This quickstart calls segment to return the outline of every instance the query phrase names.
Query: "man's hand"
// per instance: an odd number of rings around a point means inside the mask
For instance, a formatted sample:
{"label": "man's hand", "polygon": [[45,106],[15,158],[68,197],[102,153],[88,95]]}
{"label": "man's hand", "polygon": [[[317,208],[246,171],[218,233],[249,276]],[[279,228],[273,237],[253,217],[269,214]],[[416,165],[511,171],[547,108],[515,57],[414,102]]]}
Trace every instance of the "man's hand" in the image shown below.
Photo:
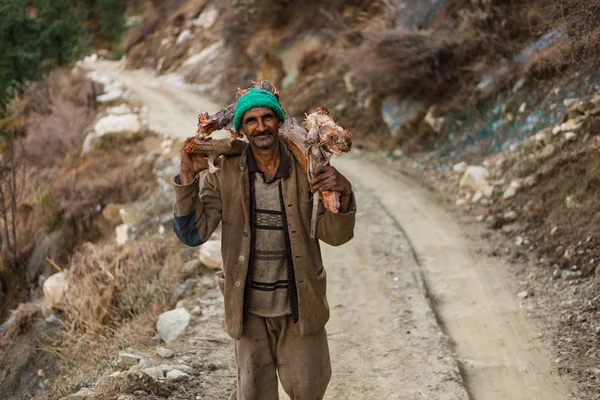
{"label": "man's hand", "polygon": [[320,165],[313,172],[313,178],[310,183],[312,192],[314,193],[318,191],[336,191],[340,193],[340,212],[344,213],[349,211],[350,199],[351,199],[352,189],[350,182],[336,169],[332,166],[326,165],[328,166]]}
{"label": "man's hand", "polygon": [[[179,175],[181,184],[186,185],[192,182],[198,173],[203,170],[208,169],[208,159],[194,154],[189,154],[185,152],[182,147],[181,153],[180,151],[181,156],[180,171]],[[211,137],[204,135],[197,135],[193,137],[196,140],[202,140],[207,141],[212,139]]]}

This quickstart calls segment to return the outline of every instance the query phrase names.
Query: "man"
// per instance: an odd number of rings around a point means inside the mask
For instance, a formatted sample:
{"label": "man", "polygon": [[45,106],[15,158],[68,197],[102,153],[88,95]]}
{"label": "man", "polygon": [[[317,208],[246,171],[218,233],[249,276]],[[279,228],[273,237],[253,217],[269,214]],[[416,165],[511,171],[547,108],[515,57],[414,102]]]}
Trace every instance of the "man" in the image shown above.
{"label": "man", "polygon": [[335,247],[345,243],[353,237],[356,210],[351,186],[348,180],[332,166],[323,166],[316,169],[310,185],[305,173],[278,136],[279,129],[285,120],[285,115],[275,96],[267,91],[253,88],[238,99],[233,123],[235,130],[246,137],[249,143],[241,157],[223,157],[215,174],[198,173],[207,169],[207,160],[181,152],[180,174],[172,180],[176,195],[174,229],[181,241],[191,246],[199,245],[208,239],[221,221],[223,269],[219,277],[219,285],[224,297],[226,331],[235,341],[235,353],[237,365],[237,400],[278,400],[277,374],[289,398],[300,400],[322,400],[331,375],[331,370],[325,325],[330,316],[326,295],[326,273],[323,267],[318,240],[310,240],[312,197],[318,191],[334,190],[341,193],[340,212],[334,215],[320,206],[317,224],[317,238]]}

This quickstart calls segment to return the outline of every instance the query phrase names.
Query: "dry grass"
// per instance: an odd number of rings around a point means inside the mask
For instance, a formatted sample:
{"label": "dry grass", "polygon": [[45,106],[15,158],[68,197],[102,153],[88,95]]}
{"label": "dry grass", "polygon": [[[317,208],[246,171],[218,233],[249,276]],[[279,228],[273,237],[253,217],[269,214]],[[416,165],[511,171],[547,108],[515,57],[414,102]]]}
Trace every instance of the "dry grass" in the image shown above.
{"label": "dry grass", "polygon": [[54,382],[48,398],[54,398],[67,395],[83,384],[91,384],[106,367],[116,368],[110,364],[113,355],[131,346],[141,351],[153,344],[154,325],[159,314],[164,311],[167,300],[176,286],[181,282],[180,269],[186,255],[176,250],[182,248],[170,240],[159,238],[150,238],[127,243],[123,246],[87,244],[81,247],[72,258],[68,266],[68,275],[70,286],[62,312],[59,316],[63,327],[54,341],[41,348],[61,360],[57,366],[62,374]]}

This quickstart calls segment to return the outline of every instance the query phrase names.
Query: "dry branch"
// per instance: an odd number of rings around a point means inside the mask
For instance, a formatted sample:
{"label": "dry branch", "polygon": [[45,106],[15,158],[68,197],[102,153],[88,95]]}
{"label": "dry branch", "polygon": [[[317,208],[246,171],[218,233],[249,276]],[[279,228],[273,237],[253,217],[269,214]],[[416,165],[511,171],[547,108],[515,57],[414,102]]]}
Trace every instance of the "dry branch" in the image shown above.
{"label": "dry branch", "polygon": [[[279,137],[293,154],[310,180],[312,176],[312,172],[318,165],[328,165],[331,155],[349,151],[352,144],[350,133],[337,125],[326,108],[318,108],[314,113],[308,115],[302,127],[294,118],[287,118],[279,131]],[[232,104],[212,115],[204,112],[198,115],[197,135],[209,135],[216,130],[227,129],[232,133],[232,138],[225,141],[229,143],[237,141],[233,139],[240,135],[232,130],[232,123],[235,112],[235,104]],[[212,147],[205,141],[190,138],[185,148],[185,152],[206,155],[209,159],[211,171],[215,170],[213,165],[215,158],[221,155],[229,155],[224,152],[229,148],[224,144],[219,144],[219,150],[216,145]],[[321,193],[313,198],[313,213],[311,223],[311,238],[316,238],[316,220],[319,198],[321,197],[326,208],[333,213],[338,213],[340,205],[340,193],[328,191]],[[265,80],[255,84],[254,87],[270,91],[279,99],[279,91],[269,82]],[[238,89],[237,99],[249,89]]]}

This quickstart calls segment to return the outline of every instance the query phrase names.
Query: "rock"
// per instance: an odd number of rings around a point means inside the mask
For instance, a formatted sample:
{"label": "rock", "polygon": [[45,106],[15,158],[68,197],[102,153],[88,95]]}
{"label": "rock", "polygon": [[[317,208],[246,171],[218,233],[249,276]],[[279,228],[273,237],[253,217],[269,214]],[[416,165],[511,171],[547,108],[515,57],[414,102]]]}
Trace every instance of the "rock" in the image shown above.
{"label": "rock", "polygon": [[123,245],[129,241],[130,239],[129,234],[129,230],[131,226],[128,224],[122,224],[115,227],[116,239],[116,243],[119,245]]}
{"label": "rock", "polygon": [[200,307],[201,306],[195,306],[190,312],[191,315],[194,316],[198,316],[202,315],[202,311]]}
{"label": "rock", "polygon": [[531,297],[533,297],[534,293],[531,289],[527,289],[529,290],[519,292],[518,295],[519,298],[521,299],[525,299]]}
{"label": "rock", "polygon": [[503,218],[507,221],[511,222],[515,221],[518,217],[518,214],[514,211],[508,211],[503,214]]}
{"label": "rock", "polygon": [[562,277],[562,272],[558,266],[555,266],[555,268],[552,274],[552,276],[554,279],[558,279]]}
{"label": "rock", "polygon": [[467,202],[467,200],[463,198],[460,198],[456,200],[455,204],[460,207],[461,206],[465,205]]}
{"label": "rock", "polygon": [[550,235],[552,235],[556,234],[558,230],[558,226],[554,226],[551,230]]}
{"label": "rock", "polygon": [[162,347],[158,347],[156,350],[156,352],[160,357],[165,358],[171,358],[173,357],[175,353],[173,350]]}
{"label": "rock", "polygon": [[525,244],[525,240],[526,241],[523,237],[519,236],[518,236],[515,241],[515,245],[518,246],[523,246],[521,245]]}
{"label": "rock", "polygon": [[381,111],[384,122],[386,123],[392,136],[396,136],[400,132],[402,127],[414,121],[420,117],[425,110],[426,103],[417,100],[409,99],[403,99],[396,96],[389,96],[382,101]]}
{"label": "rock", "polygon": [[53,275],[46,279],[43,285],[43,289],[44,297],[47,303],[52,307],[58,306],[62,305],[64,301],[65,295],[69,288],[69,285],[67,276],[64,272],[60,272]]}
{"label": "rock", "polygon": [[567,196],[565,200],[565,206],[569,209],[575,208],[577,205],[577,204],[574,199],[573,196]]}
{"label": "rock", "polygon": [[120,352],[119,354],[119,358],[123,363],[125,366],[130,367],[137,364],[143,359],[142,355],[126,352]]}
{"label": "rock", "polygon": [[99,119],[94,126],[94,132],[100,137],[105,135],[127,133],[135,134],[140,132],[142,128],[138,115],[131,113],[132,114],[116,115],[108,115]]}
{"label": "rock", "polygon": [[194,373],[194,369],[188,366],[183,364],[178,364],[180,365],[173,365],[174,369],[185,373],[189,375],[191,375]]}
{"label": "rock", "polygon": [[61,398],[61,400],[81,400],[92,399],[96,399],[96,395],[95,392],[88,388],[82,388],[77,392],[68,396]]}
{"label": "rock", "polygon": [[509,199],[515,197],[517,193],[521,186],[520,181],[514,180],[512,180],[508,188],[504,191],[503,196],[504,200]]}
{"label": "rock", "polygon": [[471,199],[471,202],[474,203],[478,203],[483,197],[483,193],[481,191],[477,191],[473,196]]}
{"label": "rock", "polygon": [[578,103],[580,100],[577,98],[565,98],[563,101],[563,105],[567,108],[569,108],[574,105]]}
{"label": "rock", "polygon": [[141,371],[130,371],[125,373],[120,372],[100,378],[96,384],[95,389],[96,395],[101,398],[115,398],[121,394],[132,394],[137,391],[142,390],[147,393],[157,396],[164,396],[168,395],[167,388],[160,384],[157,380],[146,373]]}
{"label": "rock", "polygon": [[435,106],[433,106],[428,109],[427,113],[424,118],[424,121],[429,124],[434,131],[434,132],[439,133],[442,131],[443,126],[445,122],[445,117],[436,117],[434,116],[435,112]]}
{"label": "rock", "polygon": [[552,144],[547,144],[540,152],[538,155],[538,159],[543,160],[550,158],[554,154],[556,150],[556,146]]}
{"label": "rock", "polygon": [[178,302],[185,294],[195,286],[197,281],[193,279],[188,279],[183,283],[179,286],[179,287],[175,289],[170,298],[169,302],[171,306]]}
{"label": "rock", "polygon": [[178,36],[176,40],[176,45],[178,45],[182,43],[188,39],[192,36],[193,36],[191,31],[189,30],[183,30]]}
{"label": "rock", "polygon": [[553,127],[552,131],[552,135],[555,136],[559,134],[559,133],[563,131],[562,130],[560,125],[556,125],[558,126]]}
{"label": "rock", "polygon": [[147,374],[153,378],[157,380],[161,380],[165,378],[165,374],[164,373],[160,368],[156,367],[152,367],[143,370],[141,371]]}
{"label": "rock", "polygon": [[581,118],[571,119],[560,125],[561,131],[563,132],[576,131],[580,128],[581,128],[585,120],[585,118]]}
{"label": "rock", "polygon": [[41,231],[35,235],[35,243],[33,251],[27,263],[26,272],[26,276],[27,282],[31,283],[37,280],[40,275],[44,274],[45,269],[47,264],[46,257],[51,256],[52,241],[48,233]]}
{"label": "rock", "polygon": [[173,382],[177,382],[186,381],[189,379],[189,375],[184,372],[180,371],[176,369],[172,370],[166,374],[166,377],[167,381]]}
{"label": "rock", "polygon": [[575,141],[577,138],[577,134],[571,131],[567,132],[564,135],[566,141],[569,142]]}
{"label": "rock", "polygon": [[506,234],[510,234],[515,233],[522,232],[525,230],[525,226],[522,224],[516,223],[512,223],[514,224],[507,224],[502,226],[502,232]]}
{"label": "rock", "polygon": [[176,339],[186,329],[189,324],[190,318],[191,317],[188,311],[184,308],[180,308],[174,310],[168,311],[160,315],[157,322],[157,331],[162,340],[168,343]]}
{"label": "rock", "polygon": [[132,108],[126,104],[121,104],[121,105],[114,107],[107,108],[106,111],[108,114],[119,115],[130,114],[134,112]]}
{"label": "rock", "polygon": [[201,245],[199,252],[199,258],[202,264],[211,269],[221,269],[223,265],[222,257],[221,252],[221,243],[217,241],[209,241]]}
{"label": "rock", "polygon": [[193,26],[199,27],[205,30],[212,28],[215,24],[219,16],[219,11],[217,7],[213,3],[209,3],[204,9],[197,19],[192,22]]}
{"label": "rock", "polygon": [[201,264],[199,260],[191,260],[187,262],[182,266],[182,274],[184,278],[190,278],[197,275],[198,272]]}
{"label": "rock", "polygon": [[523,179],[523,184],[528,187],[532,187],[536,185],[537,183],[537,179],[538,179],[536,175],[531,175]]}
{"label": "rock", "polygon": [[160,370],[165,374],[169,372],[175,368],[171,365],[165,364],[160,364],[160,365],[155,368],[161,369]]}
{"label": "rock", "polygon": [[483,192],[489,189],[490,186],[487,180],[489,173],[487,169],[483,167],[479,166],[469,166],[465,171],[459,183],[459,188],[467,188],[471,189],[475,191],[479,191]]}
{"label": "rock", "polygon": [[574,280],[578,279],[582,277],[582,272],[580,271],[575,271],[563,270],[562,273],[562,278],[566,280]]}

